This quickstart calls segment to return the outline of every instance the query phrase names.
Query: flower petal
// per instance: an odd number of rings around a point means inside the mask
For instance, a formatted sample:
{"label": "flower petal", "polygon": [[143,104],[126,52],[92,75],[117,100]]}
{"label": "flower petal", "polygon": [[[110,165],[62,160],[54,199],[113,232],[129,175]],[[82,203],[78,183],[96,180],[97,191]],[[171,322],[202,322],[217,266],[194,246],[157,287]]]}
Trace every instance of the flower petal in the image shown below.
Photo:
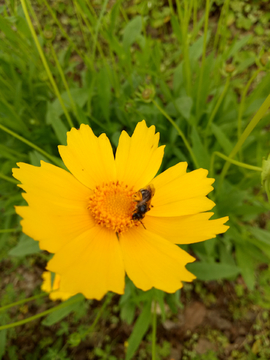
{"label": "flower petal", "polygon": [[21,223],[25,233],[36,240],[40,241],[40,248],[51,252],[55,252],[70,240],[94,226],[92,218],[87,208],[90,194],[93,192],[76,180],[76,178],[68,172],[48,163],[41,161],[41,166],[37,167],[22,163],[17,164],[20,168],[13,169],[13,176],[22,182],[19,186],[27,192],[22,194],[30,206],[20,206],[16,207],[16,211],[23,219]]}
{"label": "flower petal", "polygon": [[156,174],[161,164],[164,152],[164,146],[158,147],[159,137],[159,133],[155,133],[155,127],[151,126],[149,129],[146,125],[145,121],[138,123],[131,138],[127,134],[124,130],[120,135],[115,161],[118,180],[135,187],[135,189],[139,189],[147,185],[153,178]]}
{"label": "flower petal", "polygon": [[169,168],[157,176],[152,182],[156,188],[160,189],[163,187],[169,186],[171,182],[172,182],[186,174],[186,170],[188,165],[187,162],[181,162]]}
{"label": "flower petal", "polygon": [[[53,288],[52,290],[51,283],[51,272],[47,271],[44,271],[42,275],[43,281],[44,279],[42,286],[41,285],[41,290],[42,290],[49,293],[49,298],[52,300],[56,300],[60,299],[60,300],[64,301],[68,299],[74,295],[74,294],[67,293],[59,291],[59,285],[61,280],[59,275],[57,274],[55,274],[54,282],[53,284]],[[50,291],[55,290],[52,292]]]}
{"label": "flower petal", "polygon": [[[156,190],[152,202],[153,207],[149,215],[161,217],[172,217],[177,216],[190,215],[209,210],[215,206],[215,203],[205,196],[214,188],[211,185],[215,180],[207,178],[208,171],[203,169],[199,169],[188,173],[184,173],[185,163],[182,166],[179,164],[157,176],[152,182]],[[169,180],[170,172],[172,176],[172,181]],[[176,176],[177,172],[178,173],[183,175]]]}
{"label": "flower petal", "polygon": [[98,225],[74,239],[58,251],[53,258],[48,264],[47,269],[57,273],[61,276],[60,290],[64,292],[75,293],[83,293],[85,297],[90,298],[101,299],[109,290],[120,294],[124,294],[124,284],[125,274],[120,245],[115,233],[99,226]]}
{"label": "flower petal", "polygon": [[149,231],[141,228],[137,228],[125,233],[120,237],[120,244],[122,249],[125,267],[127,273],[129,277],[137,287],[145,291],[153,287],[171,293],[182,287],[182,281],[191,281],[196,277],[185,268],[186,264],[195,260],[195,259],[176,245]]}
{"label": "flower petal", "polygon": [[92,130],[88,125],[82,124],[79,130],[72,128],[70,132],[67,133],[67,146],[59,146],[59,152],[65,164],[72,174],[84,185],[92,189],[97,185],[111,181],[115,181],[116,175],[113,151],[109,140],[105,134],[103,134],[99,137],[95,136]]}
{"label": "flower petal", "polygon": [[176,244],[189,244],[199,242],[210,239],[215,238],[217,234],[225,233],[229,227],[223,224],[229,220],[228,216],[219,219],[209,220],[213,213],[207,212],[189,216],[175,217],[160,217],[146,216],[143,221],[144,225],[146,229]]}

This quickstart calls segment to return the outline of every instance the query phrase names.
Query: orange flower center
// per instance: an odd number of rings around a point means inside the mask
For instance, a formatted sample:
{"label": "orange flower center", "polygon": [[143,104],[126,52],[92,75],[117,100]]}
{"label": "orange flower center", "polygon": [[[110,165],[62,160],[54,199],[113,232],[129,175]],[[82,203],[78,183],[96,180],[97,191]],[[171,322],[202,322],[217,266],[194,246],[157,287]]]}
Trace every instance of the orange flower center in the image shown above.
{"label": "orange flower center", "polygon": [[119,233],[123,232],[134,226],[141,224],[136,221],[132,220],[132,215],[135,209],[136,205],[133,198],[134,190],[133,188],[118,182],[109,182],[95,188],[92,195],[89,200],[89,205],[88,207],[96,223],[107,228]]}

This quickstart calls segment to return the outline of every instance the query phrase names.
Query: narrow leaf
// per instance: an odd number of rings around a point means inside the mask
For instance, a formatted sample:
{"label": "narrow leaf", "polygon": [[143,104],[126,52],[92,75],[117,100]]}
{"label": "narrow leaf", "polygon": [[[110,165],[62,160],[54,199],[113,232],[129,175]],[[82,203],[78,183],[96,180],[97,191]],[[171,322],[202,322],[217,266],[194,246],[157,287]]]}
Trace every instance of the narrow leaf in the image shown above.
{"label": "narrow leaf", "polygon": [[207,169],[208,168],[209,168],[210,161],[210,157],[208,153],[206,148],[205,148],[197,131],[195,125],[194,127],[193,125],[191,134],[192,144],[192,148],[195,156],[200,166]]}
{"label": "narrow leaf", "polygon": [[217,126],[214,123],[213,125],[212,123],[211,128],[215,136],[221,147],[222,147],[226,154],[230,154],[234,146],[229,139],[221,129],[221,128]]}
{"label": "narrow leaf", "polygon": [[193,103],[193,102],[192,98],[187,96],[182,96],[184,97],[180,97],[175,100],[175,104],[177,108],[177,109],[183,117],[187,120],[190,118],[191,111]]}
{"label": "narrow leaf", "polygon": [[128,23],[124,29],[123,38],[123,45],[125,49],[127,49],[135,42],[137,38],[140,34],[142,30],[142,17],[140,16],[136,16],[130,21]]}
{"label": "narrow leaf", "polygon": [[48,106],[48,110],[46,116],[46,122],[51,125],[60,143],[61,144],[66,145],[66,135],[68,130],[67,128],[62,121],[57,113],[57,112],[54,107],[50,104]]}
{"label": "narrow leaf", "polygon": [[150,302],[144,305],[144,307],[134,326],[133,331],[129,339],[128,340],[128,347],[126,355],[125,360],[129,360],[132,359],[135,352],[139,346],[141,341],[143,338],[149,327],[151,319],[151,302]]}
{"label": "narrow leaf", "polygon": [[98,89],[98,99],[99,107],[104,116],[107,121],[109,121],[110,115],[110,110],[111,90],[111,86],[108,72],[106,68],[102,68],[98,74],[98,83],[99,85],[97,91]]}
{"label": "narrow leaf", "polygon": [[[67,316],[72,312],[75,311],[81,307],[81,303],[84,299],[84,298],[81,294],[77,294],[71,298],[66,301],[67,306],[63,308],[61,308],[51,313],[42,321],[42,325],[49,326],[50,326],[58,322]],[[81,301],[74,303],[73,304],[75,297],[81,298]]]}
{"label": "narrow leaf", "polygon": [[5,353],[6,346],[7,334],[7,330],[4,330],[0,331],[0,359],[2,359]]}
{"label": "narrow leaf", "polygon": [[254,258],[247,249],[247,247],[236,245],[236,256],[237,262],[240,268],[241,268],[241,272],[247,286],[248,286],[249,290],[253,290],[255,285],[255,265]]}

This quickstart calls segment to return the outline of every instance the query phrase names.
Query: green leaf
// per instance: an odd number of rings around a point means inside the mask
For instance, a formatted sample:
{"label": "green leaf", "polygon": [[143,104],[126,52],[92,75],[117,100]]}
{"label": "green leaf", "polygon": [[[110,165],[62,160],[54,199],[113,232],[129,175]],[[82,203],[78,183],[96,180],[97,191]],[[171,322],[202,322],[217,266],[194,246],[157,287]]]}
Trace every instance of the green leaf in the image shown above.
{"label": "green leaf", "polygon": [[0,29],[4,34],[9,41],[16,44],[20,39],[20,37],[15,33],[17,32],[11,29],[13,28],[10,28],[14,25],[3,17],[1,17],[0,25]]}
{"label": "green leaf", "polygon": [[257,25],[254,29],[254,31],[257,35],[262,36],[264,34],[265,30],[263,26],[259,24],[260,25]]}
{"label": "green leaf", "polygon": [[238,73],[242,73],[245,70],[250,67],[254,64],[256,59],[255,55],[251,54],[253,55],[250,55],[250,57],[244,60],[240,60],[242,61],[238,64],[237,65],[237,71]]}
{"label": "green leaf", "polygon": [[183,87],[184,82],[183,71],[183,63],[181,63],[175,68],[173,78],[173,91],[176,96],[179,94],[181,87]]}
{"label": "green leaf", "polygon": [[125,360],[129,360],[133,358],[133,356],[140,344],[143,338],[149,327],[151,319],[151,302],[147,302],[149,303],[145,304],[143,309],[135,324],[131,335],[128,340],[128,346],[126,355]]}
{"label": "green leaf", "polygon": [[233,44],[229,49],[225,56],[225,58],[229,58],[233,56],[244,46],[248,43],[251,37],[251,35],[246,35],[248,36],[245,36],[239,40],[233,43]]}
{"label": "green leaf", "polygon": [[24,234],[21,234],[18,244],[13,248],[9,251],[9,255],[14,256],[19,256],[17,257],[33,254],[40,252],[39,243],[31,238]]}
{"label": "green leaf", "polygon": [[256,113],[260,107],[263,103],[265,99],[266,98],[258,98],[251,102],[249,98],[247,102],[248,106],[244,112],[244,117],[248,117],[252,115],[255,111]]}
{"label": "green leaf", "polygon": [[221,128],[215,125],[215,124],[211,124],[211,129],[216,138],[220,145],[222,147],[226,154],[230,154],[234,146],[225,134],[221,129]]}
{"label": "green leaf", "polygon": [[208,169],[209,167],[210,161],[210,157],[208,153],[206,148],[202,143],[201,139],[197,131],[195,125],[194,127],[193,125],[191,134],[192,144],[192,149],[196,158],[198,162],[200,167]]}
{"label": "green leaf", "polygon": [[208,281],[217,280],[224,278],[230,278],[230,277],[238,275],[240,273],[240,269],[236,266],[218,263],[211,263],[195,262],[197,263],[188,264],[187,266],[188,270],[194,274],[200,280]]}
{"label": "green leaf", "polygon": [[249,238],[248,241],[252,243],[262,250],[270,259],[270,240],[269,231],[257,228],[251,227],[247,227],[246,230],[255,237],[253,238]]}
{"label": "green leaf", "polygon": [[5,352],[7,336],[7,330],[3,330],[1,331],[0,332],[0,359],[2,359],[3,355],[4,357]]}
{"label": "green leaf", "polygon": [[[75,104],[82,108],[85,104],[88,98],[88,89],[84,88],[71,88],[70,91],[71,98],[72,98]],[[61,105],[58,99],[55,99],[51,104],[53,112],[54,112],[55,116],[60,116],[64,113]],[[72,105],[69,96],[68,92],[64,92],[60,94],[64,103],[64,104],[68,111],[72,109]]]}
{"label": "green leaf", "polygon": [[38,152],[39,151],[33,150],[35,151],[31,151],[29,155],[30,159],[30,163],[35,166],[40,166],[40,162],[41,160],[48,163],[51,163],[46,157]]}
{"label": "green leaf", "polygon": [[[189,56],[191,60],[192,58],[192,62],[196,62],[202,56],[203,48],[204,37],[202,36],[201,36],[191,45],[189,51]],[[210,32],[208,32],[207,35],[207,44],[210,37]]]}
{"label": "green leaf", "polygon": [[236,26],[239,28],[246,29],[244,30],[249,30],[252,26],[253,25],[251,19],[247,17],[245,17],[242,15],[237,19],[236,24]]}
{"label": "green leaf", "polygon": [[66,141],[67,137],[66,135],[68,130],[67,128],[62,121],[57,113],[57,111],[53,105],[52,104],[48,104],[48,110],[46,116],[46,122],[51,125],[60,143],[61,144],[66,145]]}
{"label": "green leaf", "polygon": [[140,34],[142,30],[142,17],[140,16],[136,16],[127,24],[123,31],[123,45],[126,50],[135,42],[137,38]]}
{"label": "green leaf", "polygon": [[182,42],[182,36],[181,29],[179,24],[178,19],[173,13],[171,16],[171,22],[173,30],[173,32],[176,36],[179,41]]}
{"label": "green leaf", "polygon": [[121,315],[120,315],[122,320],[128,323],[130,326],[134,319],[136,307],[135,303],[131,301],[126,301],[121,307]]}
{"label": "green leaf", "polygon": [[166,82],[162,79],[159,79],[159,85],[163,95],[167,101],[168,101],[172,100],[172,96],[171,91],[169,87]]}
{"label": "green leaf", "polygon": [[166,294],[166,302],[170,308],[173,314],[177,314],[179,308],[183,308],[183,304],[180,301],[180,290],[178,290],[174,293],[170,294]]}
{"label": "green leaf", "polygon": [[[211,52],[206,58],[202,76],[202,82],[201,86],[200,93],[198,93],[198,80],[194,85],[193,91],[197,94],[198,98],[197,102],[198,108],[198,112],[196,116],[197,120],[196,121],[197,125],[199,120],[202,117],[206,110],[208,98],[211,92],[212,83],[213,75],[213,63],[215,62],[214,53],[215,52]],[[198,64],[198,60],[195,64],[196,70],[198,73],[200,70]]]}
{"label": "green leaf", "polygon": [[175,104],[178,110],[183,117],[187,120],[190,118],[191,110],[193,105],[193,101],[191,97],[185,96],[181,97],[180,97],[175,100]]}
{"label": "green leaf", "polygon": [[160,307],[162,317],[162,321],[165,321],[166,319],[166,314],[165,309],[164,298],[165,294],[164,291],[158,290],[159,289],[154,289],[154,293]]}
{"label": "green leaf", "polygon": [[103,68],[99,71],[98,76],[98,99],[99,107],[104,116],[107,121],[109,121],[110,115],[110,111],[111,91],[111,85],[107,68]]}
{"label": "green leaf", "polygon": [[247,230],[256,237],[257,240],[265,244],[270,246],[270,236],[269,231],[262,229],[254,227],[247,227]]}
{"label": "green leaf", "polygon": [[1,122],[9,128],[10,128],[23,134],[28,134],[29,132],[21,117],[17,114],[17,109],[7,101],[5,100],[3,96],[1,96],[0,101],[0,110]]}
{"label": "green leaf", "polygon": [[[75,311],[81,307],[81,303],[84,299],[83,295],[79,294],[78,294],[64,302],[67,306],[59,309],[51,313],[42,321],[42,325],[46,326],[50,326],[58,322],[67,316],[72,312]],[[75,303],[74,304],[74,300],[77,298],[82,300]]]}
{"label": "green leaf", "polygon": [[80,124],[86,124],[90,125],[89,120],[86,115],[84,111],[81,107],[76,104],[76,114],[78,118],[77,119]]}
{"label": "green leaf", "polygon": [[263,159],[262,164],[262,170],[261,177],[262,185],[263,185],[268,197],[268,201],[270,202],[270,154],[267,159]]}
{"label": "green leaf", "polygon": [[239,246],[237,243],[236,248],[236,255],[237,263],[241,269],[241,272],[246,284],[249,289],[250,290],[254,290],[255,282],[255,265],[254,258],[246,246]]}
{"label": "green leaf", "polygon": [[119,0],[113,5],[111,12],[110,19],[110,28],[112,33],[114,33],[116,28],[116,21],[119,16],[119,14],[121,3],[123,1]]}

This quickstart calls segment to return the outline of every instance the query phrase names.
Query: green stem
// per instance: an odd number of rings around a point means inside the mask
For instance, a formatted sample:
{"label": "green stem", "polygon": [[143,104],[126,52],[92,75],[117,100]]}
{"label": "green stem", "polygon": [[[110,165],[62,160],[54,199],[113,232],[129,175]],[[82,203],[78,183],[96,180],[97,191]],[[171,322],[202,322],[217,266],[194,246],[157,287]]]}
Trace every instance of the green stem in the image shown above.
{"label": "green stem", "polygon": [[[12,229],[0,229],[0,233],[10,233],[18,231],[18,229],[14,229],[16,228]],[[1,312],[1,307],[0,310]]]}
{"label": "green stem", "polygon": [[[13,303],[2,307],[0,308],[0,312],[3,311],[4,311],[12,307],[14,307],[28,302],[44,297],[49,295],[47,293],[43,293],[41,294],[27,298],[28,299],[23,299],[19,301]],[[13,231],[15,230],[13,229],[12,229]]]}
{"label": "green stem", "polygon": [[31,16],[33,17],[39,32],[42,33],[42,28],[39,21],[38,17],[37,17],[35,12],[32,6],[31,1],[32,0],[25,0],[27,1],[27,5],[29,8]]}
{"label": "green stem", "polygon": [[108,293],[106,300],[103,303],[94,321],[90,327],[83,333],[82,337],[86,336],[87,334],[92,332],[100,318],[103,312],[106,307],[110,302],[112,298],[113,294],[112,293]]}
{"label": "green stem", "polygon": [[34,144],[21,136],[12,131],[4,126],[0,124],[0,129],[11,135],[21,141],[25,143],[29,146],[36,150],[45,156],[51,161],[58,166],[61,165],[60,161],[56,161],[58,160],[52,156]]}
{"label": "green stem", "polygon": [[74,114],[76,118],[77,116],[77,111],[75,103],[71,95],[69,87],[67,82],[63,71],[56,54],[52,44],[51,42],[50,45],[51,53],[56,64],[56,66],[58,70],[62,81],[67,92],[68,98],[69,96],[70,103]]}
{"label": "green stem", "polygon": [[16,180],[12,178],[1,173],[0,174],[0,178],[1,178],[9,182],[13,183],[17,185],[19,182]]}
{"label": "green stem", "polygon": [[50,309],[43,312],[30,317],[26,319],[22,320],[9,324],[1,326],[0,327],[0,331],[6,329],[16,327],[32,321],[49,314],[57,310],[64,308],[81,300],[81,299],[76,298],[78,299],[74,299],[74,301],[70,301],[67,303],[63,303]]}
{"label": "green stem", "polygon": [[237,128],[238,140],[240,139],[242,131],[241,126],[242,117],[245,103],[246,96],[250,86],[260,72],[264,70],[262,68],[258,68],[260,69],[257,69],[249,80],[244,89],[242,93],[241,99],[239,107],[237,122]]}
{"label": "green stem", "polygon": [[221,104],[226,93],[228,89],[231,77],[230,75],[229,75],[226,80],[226,82],[223,90],[216,104],[208,121],[208,123],[206,129],[206,134],[208,133],[209,129],[211,126],[213,120]]}
{"label": "green stem", "polygon": [[65,106],[61,96],[58,88],[55,82],[49,67],[42,49],[40,45],[36,34],[29,15],[26,5],[25,0],[21,0],[21,2],[26,19],[36,46],[46,72],[50,81],[52,86],[61,106],[71,128],[72,126],[73,128],[73,124],[69,114]]}
{"label": "green stem", "polygon": [[198,117],[200,105],[201,91],[203,77],[205,62],[206,51],[207,39],[208,24],[209,16],[209,12],[210,8],[209,4],[210,0],[206,0],[205,20],[204,30],[203,49],[201,64],[201,66],[199,80],[197,95],[196,112],[196,113]]}
{"label": "green stem", "polygon": [[156,334],[157,320],[156,311],[157,303],[155,299],[154,302],[154,308],[152,322],[152,360],[155,360],[156,358]]}
{"label": "green stem", "polygon": [[216,155],[225,160],[237,166],[251,170],[255,171],[262,172],[262,168],[260,167],[255,166],[251,165],[241,162],[234,160],[223,154],[219,152],[216,151],[212,153],[210,165],[210,169],[209,174],[210,172],[210,177],[213,177],[214,169],[214,159]]}
{"label": "green stem", "polygon": [[199,168],[199,165],[193,152],[185,136],[181,130],[175,123],[172,119],[158,104],[155,100],[152,100],[153,103],[157,108],[167,119],[173,126],[177,131],[179,135],[182,139],[186,147],[189,152],[194,164],[196,168]]}
{"label": "green stem", "polygon": [[[248,125],[242,134],[240,138],[234,148],[231,152],[228,159],[232,159],[238,152],[241,148],[245,141],[256,126],[270,107],[270,95],[268,95],[268,96]],[[223,182],[224,179],[230,166],[230,164],[227,159],[220,176],[219,185],[217,190],[217,194],[220,192]]]}

